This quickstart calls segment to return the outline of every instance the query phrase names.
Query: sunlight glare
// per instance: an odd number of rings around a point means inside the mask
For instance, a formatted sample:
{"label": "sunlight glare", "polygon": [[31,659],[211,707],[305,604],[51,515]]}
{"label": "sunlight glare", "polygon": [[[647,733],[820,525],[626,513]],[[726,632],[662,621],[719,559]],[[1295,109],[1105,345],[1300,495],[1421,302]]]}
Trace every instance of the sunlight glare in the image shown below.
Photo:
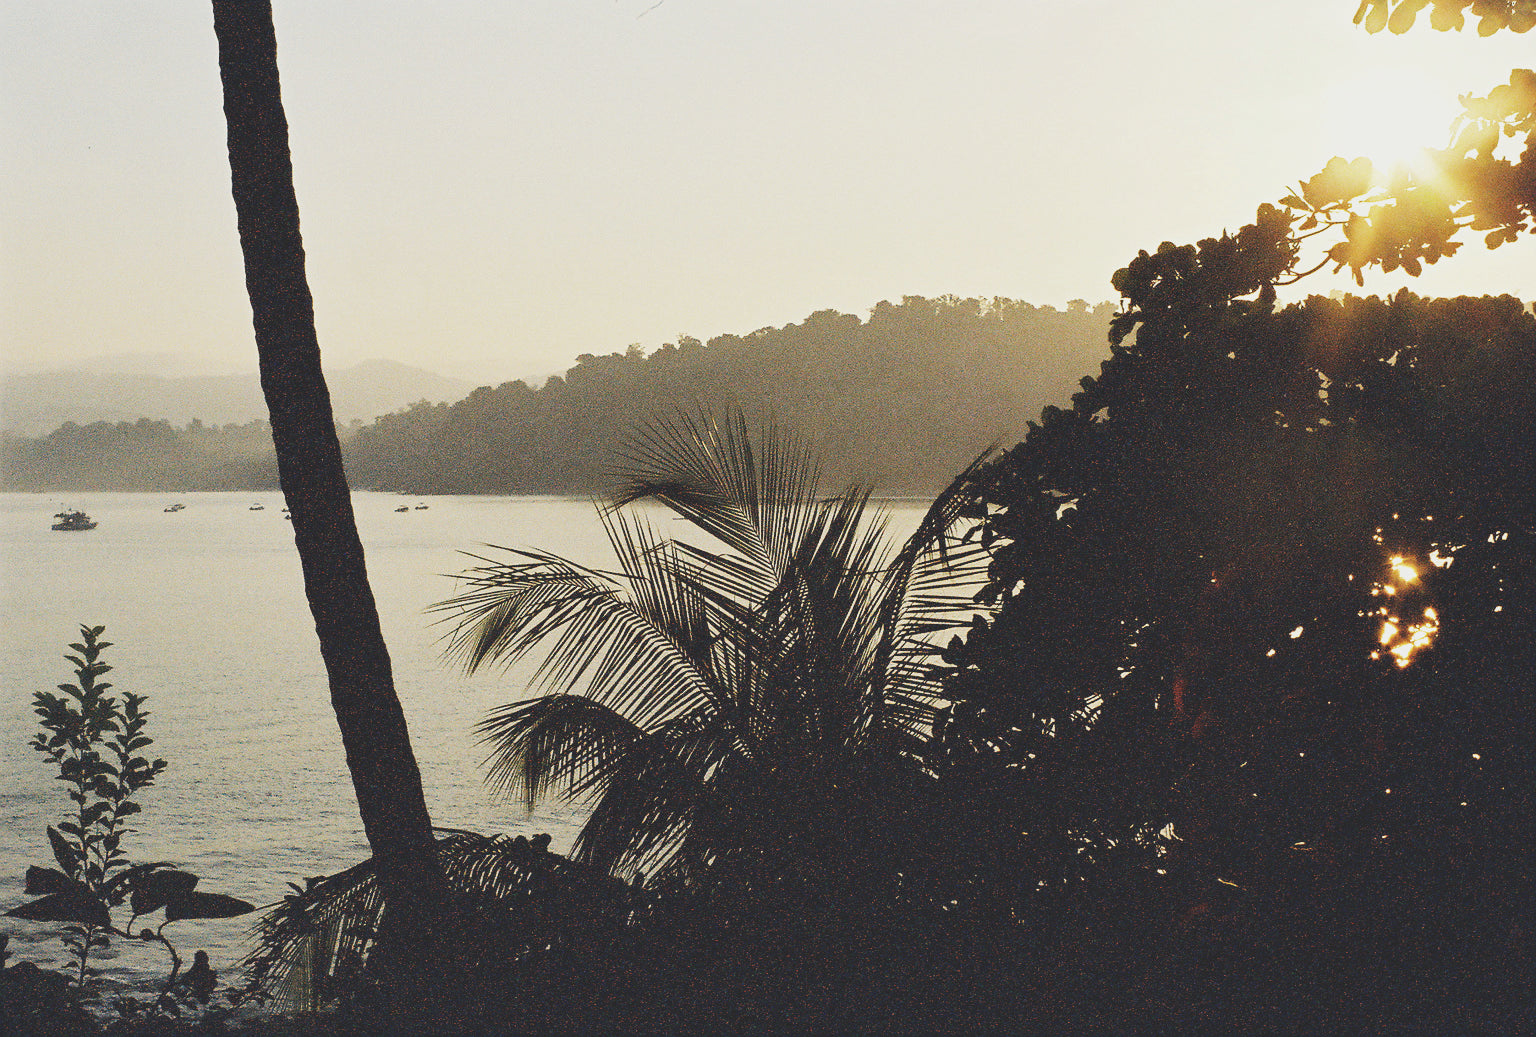
{"label": "sunlight glare", "polygon": [[1326,149],[1347,159],[1362,156],[1370,159],[1379,171],[1388,172],[1404,162],[1412,169],[1428,168],[1422,157],[1423,150],[1445,148],[1450,142],[1450,126],[1461,110],[1454,91],[1441,89],[1434,80],[1412,67],[1384,65],[1357,69],[1336,79],[1324,89],[1320,130]]}
{"label": "sunlight glare", "polygon": [[[1431,645],[1440,628],[1438,612],[1432,605],[1424,607],[1421,619],[1416,622],[1404,620],[1392,612],[1395,605],[1381,607],[1376,613],[1382,617],[1377,644],[1391,656],[1394,663],[1400,669],[1409,666],[1418,651]],[[1387,559],[1387,578],[1372,589],[1372,595],[1394,597],[1401,591],[1406,591],[1419,582],[1419,569],[1400,554]],[[1370,658],[1380,659],[1381,651],[1373,651]],[[1406,601],[1396,605],[1408,605]]]}

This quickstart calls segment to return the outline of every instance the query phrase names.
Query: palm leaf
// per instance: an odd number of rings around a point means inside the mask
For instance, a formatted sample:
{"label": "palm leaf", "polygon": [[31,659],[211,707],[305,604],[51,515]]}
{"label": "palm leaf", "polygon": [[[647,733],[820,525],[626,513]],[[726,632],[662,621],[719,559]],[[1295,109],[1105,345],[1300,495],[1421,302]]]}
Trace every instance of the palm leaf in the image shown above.
{"label": "palm leaf", "polygon": [[523,799],[530,809],[553,788],[578,800],[600,793],[605,787],[614,768],[641,741],[644,731],[621,714],[590,699],[576,695],[552,695],[505,706],[492,712],[476,729],[493,748],[488,760],[487,782],[507,795]]}
{"label": "palm leaf", "polygon": [[819,468],[804,443],[778,433],[771,425],[754,441],[744,417],[738,413],[723,421],[687,416],[648,424],[634,436],[626,452],[620,475],[622,482],[610,506],[615,509],[646,500],[658,502],[744,558],[770,583],[784,572],[794,546],[804,540],[802,528],[816,499]]}
{"label": "palm leaf", "polygon": [[733,755],[733,736],[716,715],[703,712],[674,719],[661,729],[645,736],[615,769],[607,788],[575,843],[574,856],[614,874],[635,874],[648,869],[653,872],[664,870],[680,848],[685,835],[711,800],[710,781],[716,768]]}
{"label": "palm leaf", "polygon": [[[624,886],[598,870],[544,849],[546,840],[440,829],[436,846],[450,889],[472,916],[488,922],[497,951],[512,947],[526,954],[559,942],[597,938],[624,925],[629,911]],[[334,1002],[350,969],[362,968],[372,951],[385,908],[373,858],[337,874],[312,880],[266,912],[251,931],[258,945],[242,963],[252,978],[252,986],[279,1009],[318,1010]],[[466,934],[466,951],[474,951],[474,939]],[[498,968],[512,963],[497,960]]]}
{"label": "palm leaf", "polygon": [[[487,564],[465,574],[471,589],[434,607],[454,623],[445,655],[459,658],[470,672],[493,662],[509,666],[539,648],[543,653],[531,679],[534,685],[563,693],[582,688],[595,700],[629,716],[637,725],[651,725],[709,695],[711,684],[695,667],[689,655],[697,631],[688,631],[683,640],[673,640],[680,628],[665,629],[622,593],[617,580],[553,555],[524,551],[512,551],[529,562]],[[645,569],[644,558],[626,559],[632,569]]]}
{"label": "palm leaf", "polygon": [[[932,503],[914,533],[908,538],[888,572],[879,609],[882,635],[872,672],[877,678],[872,690],[872,714],[885,714],[887,703],[902,703],[903,708],[886,718],[910,733],[912,720],[922,718],[923,710],[913,710],[920,700],[936,701],[940,689],[931,674],[936,635],[969,621],[976,610],[975,596],[984,584],[991,554],[979,543],[955,532],[956,527],[972,516],[980,500],[980,488],[995,448],[990,448],[975,459]],[[931,715],[920,722],[931,722]]]}

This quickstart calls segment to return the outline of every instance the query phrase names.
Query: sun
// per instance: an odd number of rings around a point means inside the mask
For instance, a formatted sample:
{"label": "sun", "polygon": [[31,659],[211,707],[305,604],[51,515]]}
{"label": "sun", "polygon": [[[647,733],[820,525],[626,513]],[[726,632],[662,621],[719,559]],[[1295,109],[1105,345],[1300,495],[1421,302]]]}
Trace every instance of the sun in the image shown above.
{"label": "sun", "polygon": [[1368,158],[1379,170],[1390,170],[1400,164],[1421,165],[1423,150],[1445,148],[1450,142],[1450,127],[1461,110],[1455,92],[1412,68],[1387,66],[1350,71],[1326,86],[1321,96],[1324,109],[1317,125],[1325,148],[1333,155]]}

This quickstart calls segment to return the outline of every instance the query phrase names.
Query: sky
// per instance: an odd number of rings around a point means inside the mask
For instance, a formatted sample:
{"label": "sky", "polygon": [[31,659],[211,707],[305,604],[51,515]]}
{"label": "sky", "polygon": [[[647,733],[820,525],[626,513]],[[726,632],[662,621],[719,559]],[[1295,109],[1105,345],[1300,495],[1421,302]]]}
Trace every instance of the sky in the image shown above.
{"label": "sky", "polygon": [[[786,325],[824,308],[863,315],[879,301],[910,295],[1004,296],[1043,305],[1116,299],[1109,279],[1140,250],[1234,230],[1335,154],[1389,156],[1443,141],[1460,93],[1483,93],[1534,59],[1531,36],[1434,33],[1371,36],[1350,23],[1356,0],[1236,3],[1226,0],[497,0],[275,0],[278,55],[320,343],[328,367],[389,358],[486,385],[565,370],[581,355]],[[255,354],[235,226],[210,5],[193,0],[0,0],[0,369],[108,366],[204,373],[255,370]],[[1536,294],[1536,242],[1489,252],[1476,239],[1411,285],[1425,294]],[[1365,290],[1389,294],[1410,279],[1375,275]],[[1347,280],[1312,279],[1308,292],[1349,287]]]}

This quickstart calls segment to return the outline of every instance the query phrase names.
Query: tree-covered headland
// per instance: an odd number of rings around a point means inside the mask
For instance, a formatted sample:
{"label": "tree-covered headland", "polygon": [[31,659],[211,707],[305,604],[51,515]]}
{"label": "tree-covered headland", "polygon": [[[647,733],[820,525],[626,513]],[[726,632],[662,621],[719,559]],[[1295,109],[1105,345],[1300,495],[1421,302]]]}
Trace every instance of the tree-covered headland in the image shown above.
{"label": "tree-covered headland", "polygon": [[141,490],[185,491],[271,489],[277,481],[270,426],[260,418],[242,425],[208,426],[196,420],[179,429],[166,421],[143,418],[135,422],[67,422],[46,435],[34,438],[7,434],[0,438],[0,485],[11,491],[86,490],[130,491]]}
{"label": "tree-covered headland", "polygon": [[[594,493],[607,487],[627,434],[649,420],[700,409],[735,410],[797,430],[810,439],[838,481],[868,481],[885,494],[934,494],[984,446],[1018,439],[1040,407],[1069,393],[1083,370],[1105,354],[1104,328],[1114,307],[1074,302],[1063,310],[1006,299],[908,298],[878,303],[866,317],[821,310],[796,323],[702,341],[686,336],[647,352],[636,344],[623,353],[583,354],[572,368],[535,389],[520,381],[480,388],[458,403],[422,403],[340,431],[349,480],[354,487],[427,493]],[[269,431],[192,425],[182,429],[148,420],[133,423],[68,425],[38,438],[6,437],[0,445],[0,479],[7,488],[163,490],[274,488],[278,482]]]}
{"label": "tree-covered headland", "polygon": [[1103,328],[1113,308],[1076,303],[1062,311],[1006,299],[908,298],[898,303],[881,302],[864,318],[825,310],[783,327],[701,340],[684,336],[647,354],[636,345],[623,354],[583,355],[572,369],[535,390],[520,381],[479,389],[455,405],[424,405],[380,418],[359,430],[347,449],[348,472],[355,485],[421,493],[591,493],[607,488],[628,434],[649,421],[706,408],[718,414],[730,410],[796,430],[813,444],[834,482],[864,481],[889,494],[934,494],[985,446],[1023,434],[1026,417],[1071,389],[1085,363],[1104,354]]}

